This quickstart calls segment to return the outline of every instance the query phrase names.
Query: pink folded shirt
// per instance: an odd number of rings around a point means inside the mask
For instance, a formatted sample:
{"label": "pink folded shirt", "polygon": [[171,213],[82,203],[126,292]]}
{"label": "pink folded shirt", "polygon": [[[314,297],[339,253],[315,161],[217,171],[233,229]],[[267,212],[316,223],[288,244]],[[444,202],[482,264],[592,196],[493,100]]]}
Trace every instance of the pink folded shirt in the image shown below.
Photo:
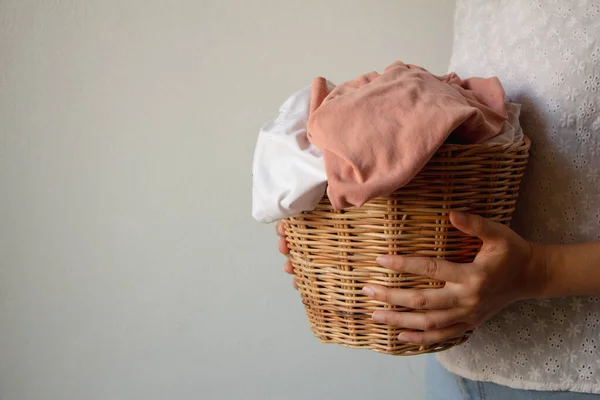
{"label": "pink folded shirt", "polygon": [[504,100],[505,94],[498,78],[470,78],[462,81],[454,72],[440,78],[417,66],[396,62],[386,68],[383,74],[372,72],[340,85],[328,93],[325,78],[317,78],[313,81],[308,132],[309,140],[323,152],[328,183],[327,194],[334,208],[339,209],[351,206],[360,206],[372,198],[388,194],[408,183],[424,166],[451,134],[454,141],[465,143],[479,143],[498,135],[507,116]]}

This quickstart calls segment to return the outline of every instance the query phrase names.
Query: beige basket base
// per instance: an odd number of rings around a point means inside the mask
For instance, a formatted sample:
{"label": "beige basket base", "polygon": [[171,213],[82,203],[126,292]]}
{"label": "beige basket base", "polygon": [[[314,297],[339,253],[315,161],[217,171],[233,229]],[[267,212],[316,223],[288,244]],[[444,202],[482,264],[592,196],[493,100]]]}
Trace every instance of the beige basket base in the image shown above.
{"label": "beige basket base", "polygon": [[[408,356],[442,351],[463,343],[467,340],[472,331],[467,332],[463,335],[441,343],[428,346],[417,345],[401,342],[396,339],[403,330],[376,323],[368,315],[361,318],[356,316],[346,317],[342,315],[325,317],[314,312],[310,306],[305,306],[313,334],[323,343],[333,343],[356,349],[369,349],[383,354]],[[384,329],[384,334],[373,336],[373,331]],[[332,323],[333,318],[336,322]]]}

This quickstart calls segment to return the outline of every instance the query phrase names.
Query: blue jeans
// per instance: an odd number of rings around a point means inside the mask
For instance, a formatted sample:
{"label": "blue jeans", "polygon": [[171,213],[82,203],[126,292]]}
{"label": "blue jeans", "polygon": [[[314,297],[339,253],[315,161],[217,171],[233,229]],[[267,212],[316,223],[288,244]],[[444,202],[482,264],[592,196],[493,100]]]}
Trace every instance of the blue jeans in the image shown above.
{"label": "blue jeans", "polygon": [[434,355],[428,355],[427,371],[426,378],[428,400],[531,400],[535,399],[542,400],[548,399],[563,400],[596,400],[600,399],[600,395],[572,392],[542,391],[515,389],[489,382],[484,382],[474,381],[457,376],[448,371],[436,360]]}

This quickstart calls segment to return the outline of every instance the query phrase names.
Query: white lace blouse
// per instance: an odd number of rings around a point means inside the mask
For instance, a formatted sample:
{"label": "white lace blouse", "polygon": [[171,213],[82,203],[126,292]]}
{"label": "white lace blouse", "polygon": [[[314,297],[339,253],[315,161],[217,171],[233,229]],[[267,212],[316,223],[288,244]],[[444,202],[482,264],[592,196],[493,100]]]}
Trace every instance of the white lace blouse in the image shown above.
{"label": "white lace blouse", "polygon": [[[462,77],[495,75],[499,77],[510,99],[523,105],[521,120],[524,132],[533,142],[529,165],[512,227],[527,239],[548,243],[568,243],[600,239],[600,0],[555,1],[547,0],[458,0],[455,19],[455,39],[450,68]],[[508,308],[476,330],[471,339],[463,345],[439,354],[437,359],[451,371],[468,379],[488,381],[523,389],[560,390],[600,393],[600,297],[582,296],[520,302]]]}

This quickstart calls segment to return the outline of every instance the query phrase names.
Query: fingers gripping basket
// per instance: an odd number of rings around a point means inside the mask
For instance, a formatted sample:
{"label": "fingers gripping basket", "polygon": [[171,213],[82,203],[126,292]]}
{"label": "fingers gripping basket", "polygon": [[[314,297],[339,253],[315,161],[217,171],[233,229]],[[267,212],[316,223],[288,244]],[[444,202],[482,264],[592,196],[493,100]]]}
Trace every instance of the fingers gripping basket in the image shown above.
{"label": "fingers gripping basket", "polygon": [[370,317],[375,310],[387,310],[412,311],[403,307],[393,306],[369,298],[360,291],[365,284],[372,283],[394,288],[439,288],[445,284],[425,277],[396,273],[375,263],[376,256],[387,254],[436,257],[458,262],[471,262],[482,244],[477,238],[464,235],[450,225],[448,215],[450,210],[468,211],[508,225],[514,209],[522,176],[526,166],[530,141],[526,139],[510,145],[444,145],[409,184],[387,196],[374,199],[359,207],[335,211],[326,197],[311,211],[286,220],[286,230],[290,256],[305,309],[315,336],[324,342],[335,343],[354,348],[364,348],[392,355],[410,355],[444,350],[464,342],[469,334],[426,347],[400,342],[396,339],[402,329],[377,323]]}

